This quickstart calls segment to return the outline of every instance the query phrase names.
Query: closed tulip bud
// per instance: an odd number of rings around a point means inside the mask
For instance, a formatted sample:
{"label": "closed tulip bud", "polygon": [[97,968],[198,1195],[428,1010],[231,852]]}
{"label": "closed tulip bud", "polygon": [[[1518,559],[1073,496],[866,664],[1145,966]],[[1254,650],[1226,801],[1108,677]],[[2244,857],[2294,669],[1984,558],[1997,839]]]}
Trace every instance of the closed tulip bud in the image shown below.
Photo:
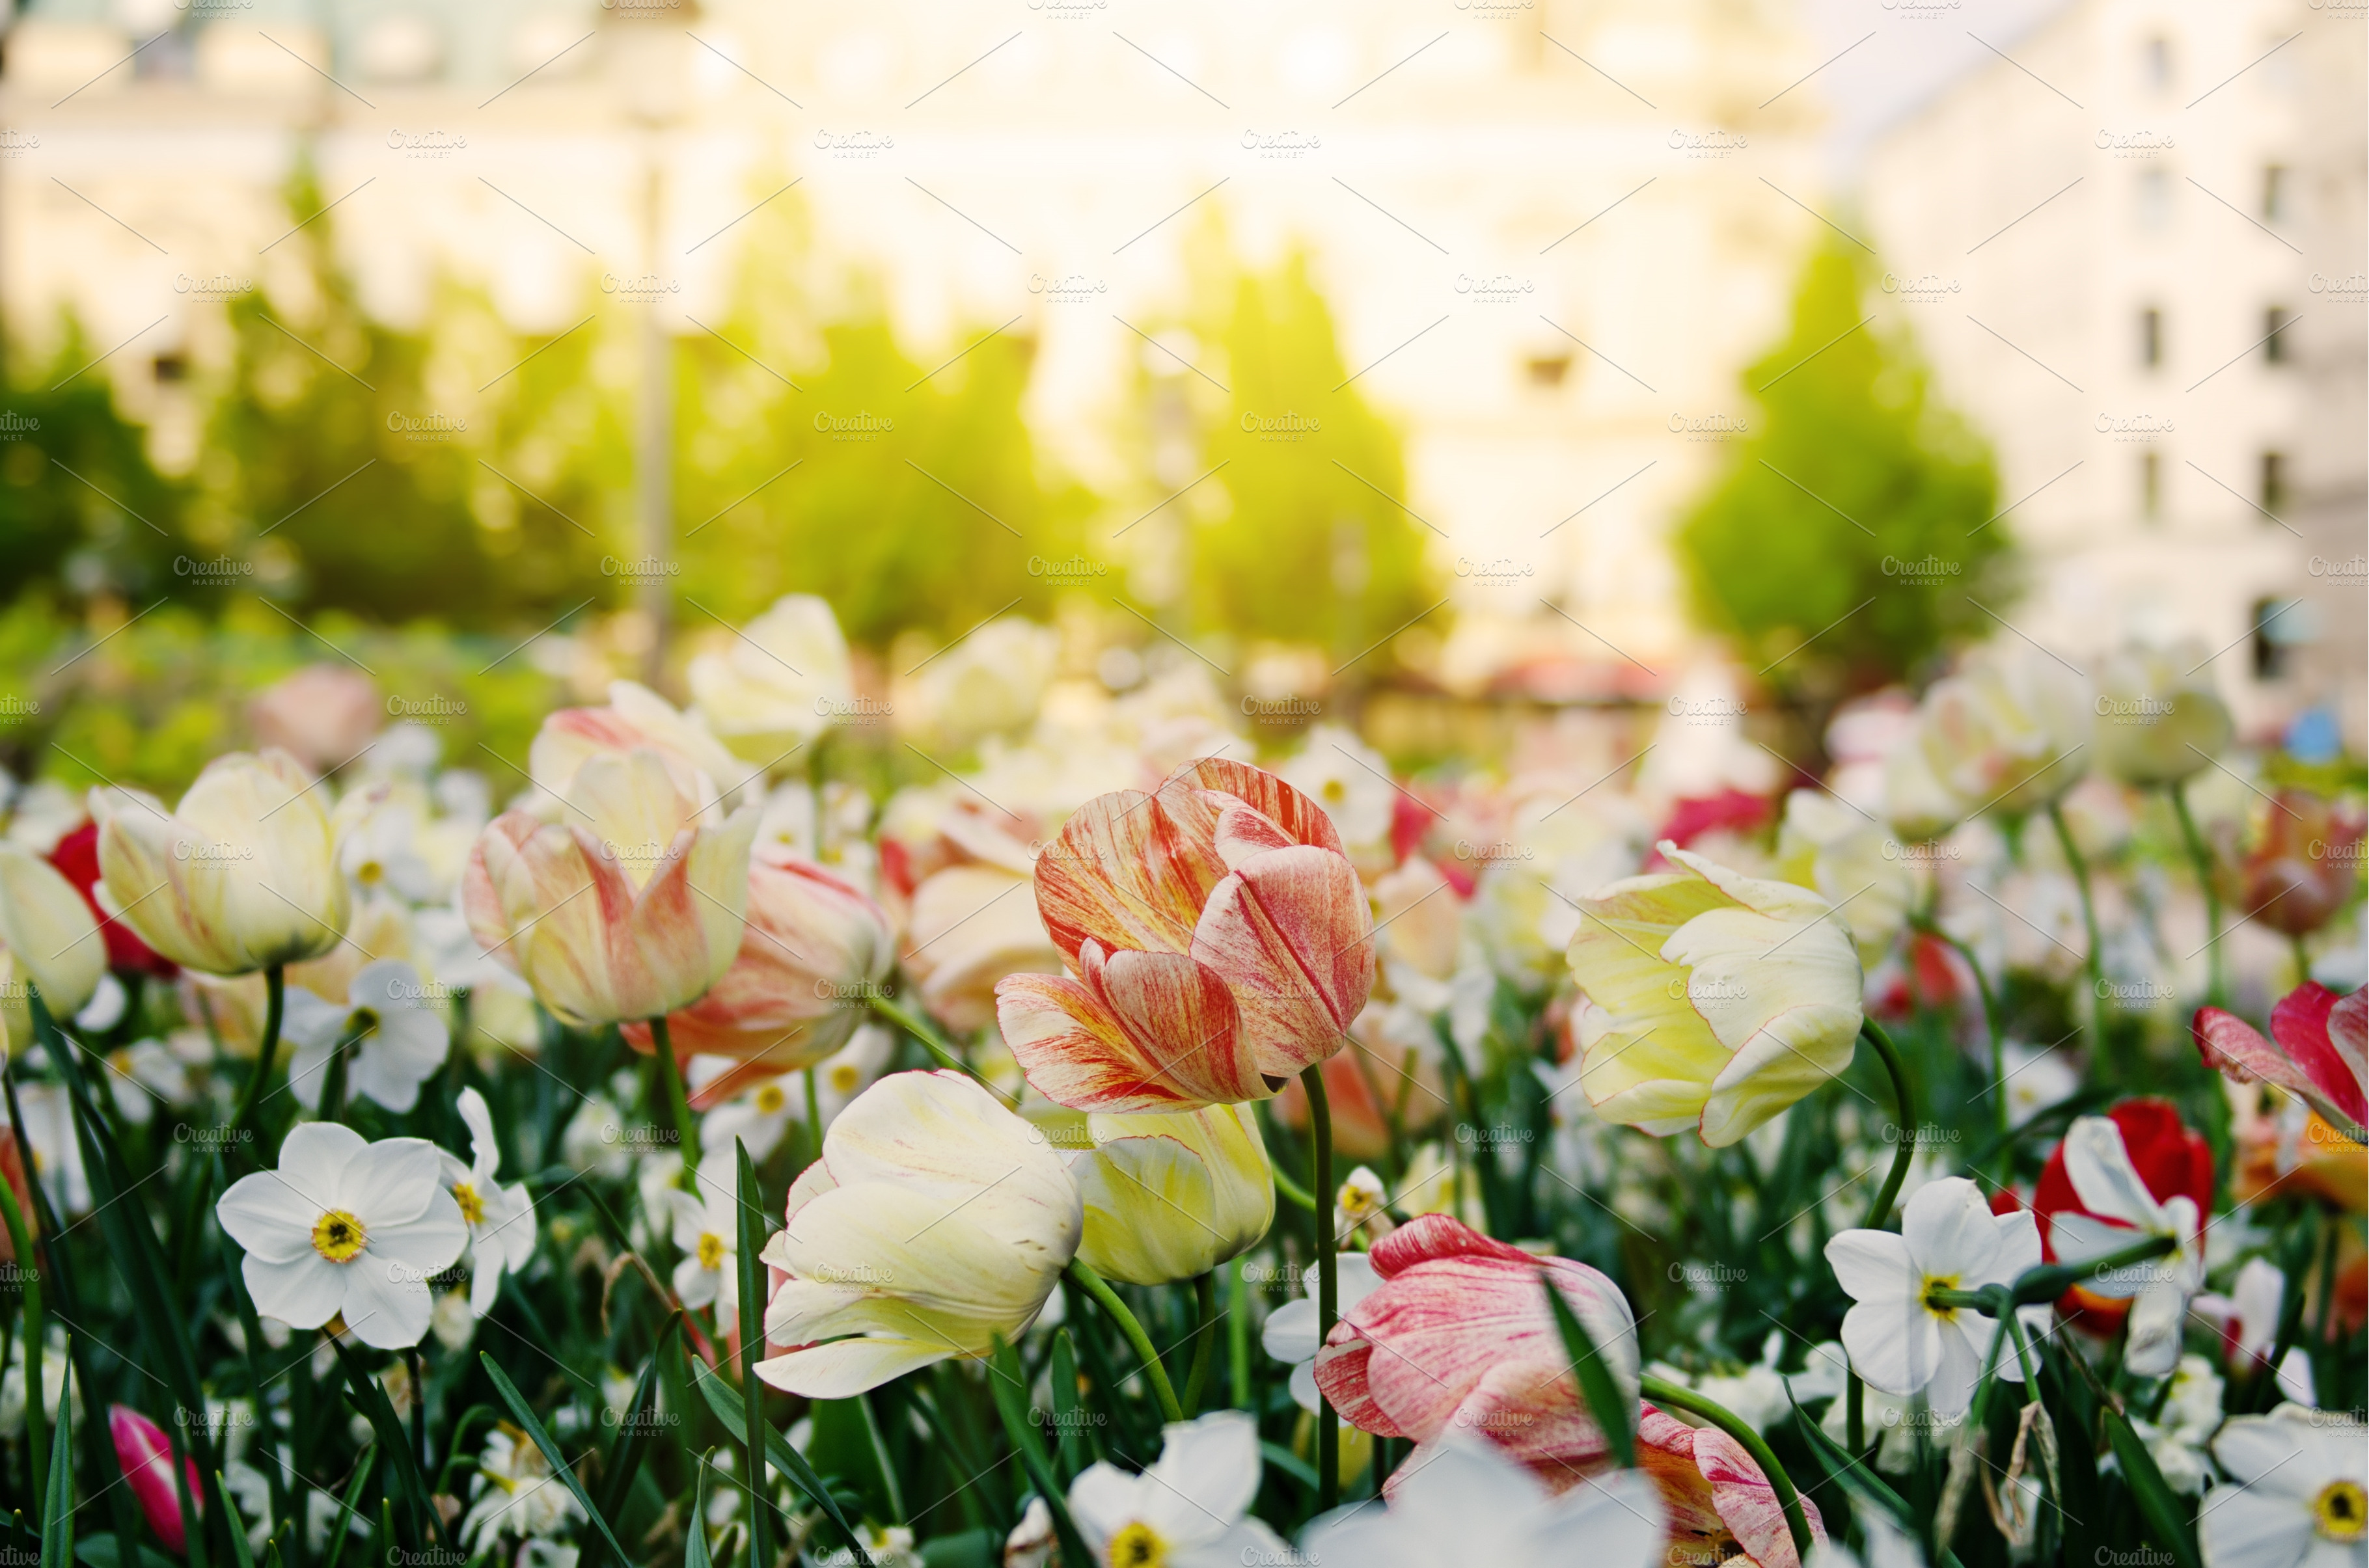
{"label": "closed tulip bud", "polygon": [[2213,764],[2232,737],[2233,720],[2206,669],[2208,661],[2201,644],[2186,643],[2169,650],[2133,647],[2108,659],[2100,668],[2095,708],[2100,767],[2120,780],[2141,788],[2175,784]]}
{"label": "closed tulip bud", "polygon": [[1581,1083],[1599,1117],[1662,1136],[1692,1125],[1711,1147],[1730,1145],[1836,1075],[1848,1063],[1862,1020],[1862,972],[1851,933],[1825,898],[1791,884],[1745,876],[1664,841],[1659,851],[1681,870],[1617,881],[1581,903],[1584,913],[1567,955],[1582,995],[1576,1028],[1583,1054]]}
{"label": "closed tulip bud", "polygon": [[810,595],[784,596],[746,627],[721,653],[701,653],[689,665],[688,680],[698,713],[726,744],[760,762],[820,733],[854,696],[850,653],[828,601]]}
{"label": "closed tulip bud", "polygon": [[[707,1103],[727,1098],[745,1083],[815,1065],[840,1050],[866,1013],[866,1003],[894,960],[894,940],[885,915],[862,892],[831,872],[774,846],[760,846],[750,864],[745,932],[730,966],[702,998],[668,1019],[677,1052],[735,1058],[739,1065],[706,1085],[702,1097]],[[636,1050],[651,1050],[651,1030],[636,1022],[624,1031]]]}
{"label": "closed tulip bud", "polygon": [[[109,1433],[125,1482],[160,1542],[171,1552],[185,1551],[186,1532],[178,1489],[172,1473],[171,1448],[167,1434],[155,1421],[120,1403],[110,1405],[108,1412]],[[200,1477],[193,1461],[184,1459],[184,1478],[193,1509],[200,1506]]]}
{"label": "closed tulip bud", "polygon": [[16,845],[0,843],[0,944],[5,944],[20,975],[38,986],[45,1005],[58,1017],[70,1017],[88,1003],[107,968],[107,947],[83,895],[54,867]]}
{"label": "closed tulip bud", "polygon": [[1094,1115],[1087,1120],[1095,1146],[1070,1166],[1084,1201],[1084,1231],[1078,1255],[1100,1274],[1133,1284],[1154,1285],[1194,1278],[1249,1249],[1265,1235],[1274,1219],[1275,1188],[1268,1157],[1250,1108],[1230,1104],[1183,1114]]}
{"label": "closed tulip bud", "polygon": [[1151,797],[1131,790],[1098,796],[1076,812],[1036,863],[1038,912],[1074,976],[1013,975],[997,985],[998,1016],[1006,1040],[1039,1093],[1077,1109],[1155,1112],[1267,1097],[1288,1078],[1337,1052],[1369,994],[1377,968],[1368,897],[1330,818],[1308,797],[1276,777],[1243,764],[1207,757],[1176,770]]}
{"label": "closed tulip bud", "polygon": [[727,971],[742,943],[750,849],[760,813],[750,804],[718,824],[712,788],[702,774],[685,783],[680,767],[654,749],[638,747],[621,755],[599,754],[585,759],[574,775],[557,824],[513,810],[489,824],[473,848],[463,883],[464,908],[477,941],[522,977],[552,1012],[578,1026],[655,1017],[691,1005]]}
{"label": "closed tulip bud", "polygon": [[170,815],[152,796],[119,788],[94,789],[89,801],[99,825],[100,903],[157,953],[187,968],[225,977],[315,958],[339,945],[351,913],[347,881],[338,869],[329,812],[302,765],[285,752],[269,749],[258,755],[229,754],[209,764]]}
{"label": "closed tulip bud", "polygon": [[1876,822],[1833,795],[1818,790],[1796,790],[1788,797],[1778,840],[1778,867],[1786,881],[1812,889],[1838,907],[1866,958],[1879,958],[1906,924],[1913,909],[1922,901],[1928,879],[1918,859],[1903,854],[1903,846]]}
{"label": "closed tulip bud", "polygon": [[634,682],[612,682],[607,707],[559,710],[546,717],[530,748],[529,762],[532,779],[547,796],[565,801],[570,794],[579,769],[593,756],[620,756],[638,749],[651,750],[665,759],[684,793],[699,793],[698,776],[706,776],[706,793],[735,788],[750,769],[736,760],[699,718],[679,711],[658,694]]}
{"label": "closed tulip bud", "polygon": [[2094,696],[2086,678],[2043,651],[2020,643],[1994,645],[1971,657],[1960,673],[1936,684],[1927,694],[1919,713],[1918,738],[1934,776],[1960,800],[1965,815],[1994,809],[2018,813],[2044,807],[2071,789],[2089,771],[2094,728]]}
{"label": "closed tulip bud", "polygon": [[767,1340],[795,1347],[756,1368],[767,1383],[809,1398],[850,1398],[911,1370],[958,1356],[983,1358],[1032,1323],[1078,1248],[1082,1226],[1082,1200],[1060,1156],[1036,1130],[970,1077],[944,1071],[893,1074],[863,1094],[830,1124],[819,1160],[802,1173],[787,1193],[786,1225],[766,1243],[762,1260],[788,1275],[772,1295],[764,1324]]}

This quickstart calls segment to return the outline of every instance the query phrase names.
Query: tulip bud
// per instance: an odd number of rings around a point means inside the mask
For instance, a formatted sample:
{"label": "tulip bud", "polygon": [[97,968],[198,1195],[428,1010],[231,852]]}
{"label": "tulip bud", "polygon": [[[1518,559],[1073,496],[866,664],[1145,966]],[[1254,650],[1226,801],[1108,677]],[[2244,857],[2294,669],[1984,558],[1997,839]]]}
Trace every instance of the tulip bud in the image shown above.
{"label": "tulip bud", "polygon": [[81,893],[52,866],[17,846],[0,842],[0,944],[5,944],[20,974],[39,987],[43,1001],[53,1015],[68,1018],[88,1003],[107,968],[107,947]]}
{"label": "tulip bud", "polygon": [[1971,657],[1960,673],[1933,686],[1920,709],[1917,738],[1934,777],[1959,799],[1963,815],[1994,809],[2013,812],[2034,811],[2058,799],[2089,771],[2094,728],[2094,697],[2085,677],[2050,655],[2022,644],[1997,644]]}
{"label": "tulip bud", "polygon": [[658,1017],[695,1002],[728,969],[743,940],[750,849],[760,812],[749,804],[717,824],[713,787],[701,773],[684,780],[678,764],[653,748],[636,747],[622,755],[601,753],[584,759],[569,781],[562,821],[549,824],[523,811],[508,812],[488,825],[473,848],[462,886],[464,910],[478,941],[526,981],[551,1011],[578,1025]]}
{"label": "tulip bud", "polygon": [[1084,1202],[1084,1231],[1078,1256],[1106,1278],[1149,1286],[1192,1278],[1249,1249],[1265,1236],[1273,1221],[1276,1199],[1271,1165],[1249,1107],[1229,1104],[1182,1114],[1093,1115],[1087,1122],[1096,1145],[1070,1166]]}
{"label": "tulip bud", "polygon": [[2099,766],[2123,782],[2141,787],[2166,786],[2190,777],[2212,764],[2230,740],[2233,720],[2205,669],[2208,662],[2200,644],[2186,643],[2170,650],[2133,647],[2110,657],[2100,668],[2096,709]]}
{"label": "tulip bud", "polygon": [[[185,1523],[178,1491],[171,1471],[171,1447],[166,1434],[156,1422],[120,1403],[109,1406],[109,1429],[124,1478],[150,1527],[169,1551],[183,1552],[186,1545]],[[202,1509],[200,1474],[192,1460],[183,1459],[184,1475],[192,1507]]]}
{"label": "tulip bud", "polygon": [[259,755],[229,754],[208,765],[171,814],[145,793],[117,788],[94,789],[89,802],[99,825],[100,904],[166,959],[211,974],[235,975],[317,957],[340,943],[351,911],[346,880],[338,871],[329,815],[315,782],[288,753],[268,749]]}
{"label": "tulip bud", "polygon": [[831,704],[851,702],[854,695],[849,650],[828,601],[810,595],[784,596],[749,624],[722,653],[701,653],[689,665],[688,680],[698,712],[727,745],[761,762],[820,733],[830,721]]}
{"label": "tulip bud", "polygon": [[1730,1145],[1841,1072],[1850,1061],[1862,1019],[1862,973],[1851,934],[1825,898],[1790,884],[1745,876],[1664,841],[1660,853],[1681,870],[1614,881],[1581,903],[1584,914],[1567,956],[1583,995],[1576,1027],[1583,1053],[1582,1084],[1599,1117],[1662,1136],[1693,1124],[1711,1147]]}

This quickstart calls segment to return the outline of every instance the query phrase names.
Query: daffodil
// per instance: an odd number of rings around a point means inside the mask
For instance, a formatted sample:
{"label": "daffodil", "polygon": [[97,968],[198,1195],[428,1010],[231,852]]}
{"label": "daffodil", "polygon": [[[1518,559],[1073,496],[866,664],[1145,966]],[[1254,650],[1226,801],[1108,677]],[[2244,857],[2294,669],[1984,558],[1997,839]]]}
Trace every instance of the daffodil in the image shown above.
{"label": "daffodil", "polygon": [[[1857,1302],[1845,1316],[1841,1335],[1854,1369],[1872,1387],[1901,1397],[1923,1392],[1934,1412],[1951,1416],[1966,1410],[1999,1327],[1992,1318],[1965,1307],[1939,1304],[1936,1292],[1970,1291],[2011,1281],[2042,1260],[2039,1233],[2029,1211],[1994,1217],[1974,1181],[1951,1176],[1920,1187],[1904,1208],[1902,1233],[1851,1229],[1830,1239],[1825,1254],[1844,1290]],[[2011,1346],[2001,1346],[1996,1365],[1999,1376],[2021,1381],[2022,1368]]]}
{"label": "daffodil", "polygon": [[2132,1161],[2122,1129],[2112,1119],[2092,1116],[2076,1119],[2063,1142],[2064,1166],[2085,1211],[2065,1210],[2052,1214],[2050,1243],[2058,1261],[2078,1264],[2121,1251],[2153,1235],[2170,1239],[2174,1249],[2167,1256],[2107,1269],[2085,1281],[2083,1288],[2096,1296],[2131,1301],[2123,1363],[2129,1371],[2143,1377],[2160,1377],[2173,1370],[2179,1358],[2189,1301],[2203,1287],[2202,1217],[2195,1200],[2183,1192],[2158,1202]]}
{"label": "daffodil", "polygon": [[472,1272],[470,1305],[474,1316],[482,1317],[494,1306],[503,1273],[521,1270],[532,1258],[536,1234],[532,1200],[523,1182],[504,1187],[497,1179],[500,1156],[489,1108],[479,1090],[468,1086],[457,1096],[457,1108],[472,1137],[472,1161],[465,1165],[452,1153],[440,1151],[442,1176],[469,1231],[469,1257]]}
{"label": "daffodil", "polygon": [[2199,1540],[2206,1568],[2358,1568],[2369,1551],[2369,1436],[2358,1422],[2286,1404],[2269,1415],[2230,1417],[2212,1444],[2213,1453],[2231,1481],[2206,1493],[2198,1511]]}
{"label": "daffodil", "polygon": [[682,1254],[673,1271],[672,1283],[677,1297],[687,1309],[713,1306],[718,1327],[728,1334],[737,1321],[739,1290],[737,1266],[738,1217],[733,1191],[713,1177],[703,1176],[698,1196],[675,1189],[667,1191],[673,1242]]}
{"label": "daffodil", "polygon": [[1106,1461],[1098,1461],[1079,1474],[1069,1494],[1069,1507],[1082,1539],[1099,1562],[1116,1568],[1239,1568],[1243,1562],[1288,1561],[1286,1545],[1265,1523],[1246,1516],[1259,1490],[1262,1467],[1257,1423],[1248,1413],[1228,1410],[1166,1426],[1161,1458],[1143,1474],[1129,1474]]}
{"label": "daffodil", "polygon": [[290,1060],[290,1089],[307,1110],[318,1109],[336,1053],[342,1048],[347,1051],[347,1088],[398,1113],[411,1110],[418,1103],[420,1085],[445,1062],[451,1035],[441,1003],[432,1002],[415,968],[402,960],[387,959],[370,961],[355,974],[343,1006],[296,985],[288,989],[283,1034],[296,1047]]}

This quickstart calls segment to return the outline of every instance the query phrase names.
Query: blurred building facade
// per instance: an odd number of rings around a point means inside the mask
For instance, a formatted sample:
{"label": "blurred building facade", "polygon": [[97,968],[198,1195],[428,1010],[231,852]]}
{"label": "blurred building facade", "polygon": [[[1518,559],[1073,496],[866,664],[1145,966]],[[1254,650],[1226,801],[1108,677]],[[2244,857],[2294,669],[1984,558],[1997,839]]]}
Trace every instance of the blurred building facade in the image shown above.
{"label": "blurred building facade", "polygon": [[[998,323],[1037,338],[1035,423],[1067,462],[1140,511],[1108,417],[1137,369],[1186,373],[1133,333],[1182,303],[1185,233],[1212,209],[1254,265],[1303,246],[1334,313],[1351,381],[1408,433],[1409,494],[1462,613],[1436,667],[1451,686],[1508,685],[1558,697],[1638,694],[1692,649],[1662,535],[1745,417],[1736,372],[1782,329],[1790,285],[1819,226],[1816,62],[1780,0],[1489,0],[1273,8],[1234,3],[1123,15],[1102,0],[1031,0],[990,12],[945,0],[833,9],[692,1],[34,0],[10,29],[1,85],[13,154],[0,168],[0,293],[15,331],[41,332],[70,303],[131,412],[156,420],[165,458],[192,462],[195,431],[171,384],[221,290],[270,283],[290,168],[308,155],[366,302],[395,321],[418,317],[440,274],[483,288],[520,330],[548,333],[615,302],[620,281],[651,281],[667,331],[698,333],[727,278],[736,222],[793,183],[824,252],[876,270],[914,352],[931,364]],[[655,226],[646,216],[651,166],[663,172]],[[1141,531],[1186,526],[1181,506]]]}
{"label": "blurred building facade", "polygon": [[2195,639],[2253,737],[2340,728],[2352,751],[2363,749],[2364,717],[2364,517],[2369,517],[2369,410],[2363,410],[2365,191],[2363,10],[2310,0],[2075,0],[1880,138],[1867,166],[1869,213],[1902,309],[1919,322],[1947,391],[1997,441],[2008,526],[2032,552],[2031,585],[2012,629],[2077,663],[2123,640]]}

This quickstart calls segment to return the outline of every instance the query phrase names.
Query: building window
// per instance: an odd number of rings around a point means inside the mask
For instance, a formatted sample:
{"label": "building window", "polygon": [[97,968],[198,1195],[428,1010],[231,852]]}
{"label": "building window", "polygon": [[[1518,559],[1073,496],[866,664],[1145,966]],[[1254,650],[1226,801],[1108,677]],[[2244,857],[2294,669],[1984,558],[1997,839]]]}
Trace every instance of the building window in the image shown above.
{"label": "building window", "polygon": [[2164,358],[2164,336],[2162,312],[2158,308],[2149,307],[2141,312],[2139,322],[2139,356],[2142,366],[2151,369],[2160,367]]}
{"label": "building window", "polygon": [[2271,306],[2265,312],[2263,346],[2267,361],[2274,365],[2291,363],[2292,348],[2288,329],[2294,319],[2291,312],[2280,306]]}
{"label": "building window", "polygon": [[2150,168],[2138,175],[2136,213],[2138,227],[2145,232],[2160,232],[2169,227],[2172,191],[2169,171]]}
{"label": "building window", "polygon": [[2289,499],[2287,462],[2284,453],[2269,449],[2261,454],[2260,467],[2260,506],[2274,517],[2283,515]]}
{"label": "building window", "polygon": [[2169,90],[2172,74],[2172,54],[2170,40],[2162,36],[2156,36],[2146,40],[2142,52],[2142,73],[2146,85],[2150,89],[2159,92]]}
{"label": "building window", "polygon": [[2264,167],[2262,186],[2262,214],[2265,221],[2272,222],[2283,222],[2289,217],[2292,194],[2290,172],[2285,166],[2274,164]]}
{"label": "building window", "polygon": [[1561,386],[1565,380],[1571,365],[1570,355],[1550,355],[1532,356],[1526,363],[1528,381],[1534,387],[1549,389]]}
{"label": "building window", "polygon": [[2265,682],[2282,679],[2291,672],[2295,650],[2314,640],[2309,606],[2296,598],[2263,598],[2253,606],[2252,661],[2255,678]]}
{"label": "building window", "polygon": [[2162,491],[2162,464],[2160,453],[2150,448],[2140,454],[2139,482],[2141,516],[2150,521],[2158,520],[2161,515]]}

